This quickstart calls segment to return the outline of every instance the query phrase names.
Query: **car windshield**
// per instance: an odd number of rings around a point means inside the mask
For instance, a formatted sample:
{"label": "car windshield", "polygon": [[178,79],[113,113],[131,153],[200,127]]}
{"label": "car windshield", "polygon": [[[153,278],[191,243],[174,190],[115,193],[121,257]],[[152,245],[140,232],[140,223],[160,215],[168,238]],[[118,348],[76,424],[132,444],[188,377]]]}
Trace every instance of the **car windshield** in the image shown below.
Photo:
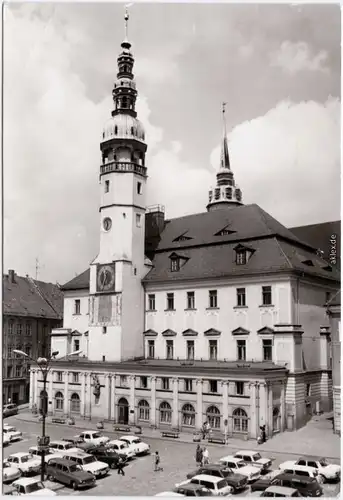
{"label": "car windshield", "polygon": [[245,463],[243,462],[239,462],[235,465],[239,468],[245,467]]}
{"label": "car windshield", "polygon": [[128,448],[128,444],[126,442],[122,442],[120,446],[120,449],[127,448]]}
{"label": "car windshield", "polygon": [[67,450],[73,448],[73,445],[71,443],[67,443],[63,445],[65,450]]}
{"label": "car windshield", "polygon": [[40,490],[44,489],[44,486],[42,482],[38,481],[38,482],[33,483],[26,486],[26,494],[31,493],[33,493]]}
{"label": "car windshield", "polygon": [[137,439],[133,439],[131,442],[134,444],[138,444],[142,442],[141,441],[139,438],[135,438]]}
{"label": "car windshield", "polygon": [[4,432],[14,432],[17,430],[13,427],[6,427],[4,430]]}
{"label": "car windshield", "polygon": [[325,458],[321,458],[319,461],[319,464],[323,467],[328,466],[328,463],[326,459]]}
{"label": "car windshield", "polygon": [[77,464],[74,464],[70,466],[69,471],[70,472],[74,472],[82,470],[82,467],[81,466]]}
{"label": "car windshield", "polygon": [[101,438],[102,436],[102,434],[97,432],[92,434],[93,438],[94,439]]}
{"label": "car windshield", "polygon": [[83,460],[83,464],[89,464],[95,462],[96,460],[94,456],[88,456],[90,457],[85,457]]}
{"label": "car windshield", "polygon": [[255,453],[253,456],[253,460],[258,460],[262,458],[260,454],[259,453]]}
{"label": "car windshield", "polygon": [[21,462],[23,463],[27,462],[32,459],[31,455],[23,455],[20,459]]}

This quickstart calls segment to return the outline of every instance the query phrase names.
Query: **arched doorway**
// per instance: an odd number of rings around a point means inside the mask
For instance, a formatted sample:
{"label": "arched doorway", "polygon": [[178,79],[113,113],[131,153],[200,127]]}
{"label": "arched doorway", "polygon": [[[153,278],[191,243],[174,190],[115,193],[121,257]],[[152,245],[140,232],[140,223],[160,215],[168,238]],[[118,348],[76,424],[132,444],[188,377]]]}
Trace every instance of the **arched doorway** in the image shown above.
{"label": "arched doorway", "polygon": [[120,398],[118,402],[118,423],[126,425],[127,423],[128,425],[129,415],[129,406],[128,402],[126,398]]}
{"label": "arched doorway", "polygon": [[281,432],[280,431],[280,424],[281,418],[280,411],[278,407],[274,407],[273,410],[273,433]]}
{"label": "arched doorway", "polygon": [[242,408],[238,408],[233,411],[233,431],[236,432],[242,432],[247,433],[248,431],[248,416],[246,412]]}
{"label": "arched doorway", "polygon": [[55,410],[58,411],[63,411],[64,407],[64,397],[62,392],[60,391],[58,391],[55,395]]}
{"label": "arched doorway", "polygon": [[71,396],[70,405],[70,409],[71,413],[80,413],[80,398],[78,394],[77,393],[73,393]]}

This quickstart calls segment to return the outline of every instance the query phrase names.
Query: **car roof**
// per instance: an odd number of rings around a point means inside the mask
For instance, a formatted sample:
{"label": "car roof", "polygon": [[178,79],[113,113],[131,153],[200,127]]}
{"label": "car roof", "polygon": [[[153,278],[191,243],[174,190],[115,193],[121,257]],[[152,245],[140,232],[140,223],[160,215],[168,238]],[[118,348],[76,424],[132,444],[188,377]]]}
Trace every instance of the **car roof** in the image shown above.
{"label": "car roof", "polygon": [[206,474],[200,474],[193,477],[192,480],[194,479],[210,481],[214,483],[216,483],[223,480],[223,478],[210,475]]}
{"label": "car roof", "polygon": [[254,455],[260,452],[249,450],[240,450],[235,453],[235,455]]}
{"label": "car roof", "polygon": [[317,470],[316,468],[306,465],[298,465],[294,464],[286,467],[286,469],[293,470],[306,470]]}
{"label": "car roof", "polygon": [[119,440],[121,439],[115,439],[117,440],[112,440],[111,439],[110,444],[123,444],[123,441]]}
{"label": "car roof", "polygon": [[289,497],[296,491],[298,491],[294,488],[292,488],[274,485],[267,488],[265,491],[266,492],[282,493],[286,495],[284,496],[289,496]]}
{"label": "car roof", "polygon": [[49,460],[49,464],[50,462],[55,463],[62,463],[62,464],[70,466],[70,461],[69,461],[65,459],[60,457],[55,457],[57,458],[53,458]]}
{"label": "car roof", "polygon": [[206,469],[210,470],[213,469],[217,469],[224,470],[229,468],[224,464],[222,462],[221,464],[215,463],[211,463],[209,464],[205,464],[199,467],[201,469]]}
{"label": "car roof", "polygon": [[176,489],[182,488],[183,489],[194,490],[201,489],[201,490],[205,487],[202,485],[191,483],[189,483],[184,485],[179,485]]}
{"label": "car roof", "polygon": [[119,440],[126,439],[136,439],[138,438],[139,440],[138,436],[126,435],[124,435],[120,437]]}
{"label": "car roof", "polygon": [[52,444],[59,444],[64,445],[68,444],[68,442],[64,440],[53,440],[50,442],[50,446]]}
{"label": "car roof", "polygon": [[34,483],[42,481],[39,479],[41,478],[34,477],[36,478],[21,478],[16,480],[11,484],[19,484],[25,486],[30,484],[34,484]]}
{"label": "car roof", "polygon": [[326,458],[324,457],[308,456],[304,457],[302,456],[297,459],[299,460],[314,461],[318,461]]}
{"label": "car roof", "polygon": [[14,453],[10,455],[9,456],[8,458],[12,457],[16,457],[21,458],[19,457],[30,455],[30,453],[28,452],[16,452],[18,453]]}
{"label": "car roof", "polygon": [[303,482],[311,483],[316,481],[316,479],[311,477],[305,476],[299,476],[291,474],[285,473],[280,473],[282,474],[275,476],[279,479],[289,479],[291,480],[296,479],[300,481],[305,481]]}
{"label": "car roof", "polygon": [[75,448],[76,449],[71,449],[66,451],[68,452],[66,456],[70,456],[72,455],[77,456],[81,458],[83,458],[87,456],[93,456],[81,449]]}
{"label": "car roof", "polygon": [[234,455],[228,455],[226,456],[225,456],[219,459],[221,461],[229,461],[238,462],[243,460],[237,457],[232,456]]}

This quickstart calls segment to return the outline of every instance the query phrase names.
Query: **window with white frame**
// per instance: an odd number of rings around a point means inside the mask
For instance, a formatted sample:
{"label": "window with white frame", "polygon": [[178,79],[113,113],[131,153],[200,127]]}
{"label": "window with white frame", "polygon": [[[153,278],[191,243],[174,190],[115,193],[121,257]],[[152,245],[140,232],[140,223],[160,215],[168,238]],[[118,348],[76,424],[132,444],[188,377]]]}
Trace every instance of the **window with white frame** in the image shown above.
{"label": "window with white frame", "polygon": [[209,392],[212,393],[218,393],[218,381],[216,380],[209,380]]}
{"label": "window with white frame", "polygon": [[245,361],[246,359],[246,340],[240,339],[241,340],[237,340],[237,359],[240,361]]}
{"label": "window with white frame", "polygon": [[142,421],[149,421],[150,419],[150,408],[149,403],[145,400],[141,400],[138,404],[138,419]]}
{"label": "window with white frame", "polygon": [[236,264],[239,265],[245,265],[247,262],[247,251],[244,249],[238,249],[240,250],[236,250]]}
{"label": "window with white frame", "polygon": [[272,287],[270,286],[262,286],[262,305],[272,305]]}
{"label": "window with white frame", "polygon": [[169,360],[173,359],[174,345],[173,340],[169,339],[167,340],[166,341],[166,359],[170,359]]}
{"label": "window with white frame", "polygon": [[148,340],[148,358],[150,359],[154,359],[155,355],[155,341],[153,340]]}
{"label": "window with white frame", "polygon": [[263,346],[263,360],[266,361],[272,361],[272,339],[264,339],[262,340]]}
{"label": "window with white frame", "polygon": [[23,323],[19,322],[17,324],[17,335],[21,335],[22,333],[22,324]]}
{"label": "window with white frame", "polygon": [[127,376],[125,375],[121,375],[120,378],[120,386],[123,387],[127,387]]}
{"label": "window with white frame", "polygon": [[22,367],[20,365],[16,365],[15,370],[15,377],[21,377],[22,371]]}
{"label": "window with white frame", "polygon": [[146,376],[141,376],[140,379],[140,388],[146,389],[148,386],[148,381]]}
{"label": "window with white frame", "polygon": [[74,302],[74,314],[76,315],[80,315],[80,303],[81,303],[80,299],[75,299]]}
{"label": "window with white frame", "polygon": [[79,383],[79,373],[77,372],[73,372],[72,375],[72,382],[75,383]]}
{"label": "window with white frame", "polygon": [[182,414],[182,425],[189,426],[195,426],[195,410],[192,404],[186,403],[182,408],[181,412]]}
{"label": "window with white frame", "polygon": [[165,377],[162,377],[161,382],[162,391],[163,390],[169,390],[170,386],[169,382],[169,378]]}
{"label": "window with white frame", "polygon": [[246,306],[246,289],[244,288],[238,288],[236,289],[237,295],[237,306],[240,307]]}
{"label": "window with white frame", "polygon": [[74,339],[74,346],[73,351],[76,352],[74,351],[79,351],[80,349],[80,339]]}
{"label": "window with white frame", "polygon": [[167,300],[166,309],[169,310],[174,310],[174,293],[167,293]]}
{"label": "window with white frame", "polygon": [[26,330],[25,335],[29,337],[32,335],[32,323],[29,321],[27,321],[26,324]]}
{"label": "window with white frame", "polygon": [[160,423],[170,424],[172,419],[172,409],[169,403],[165,401],[166,402],[162,402],[159,408],[160,414]]}
{"label": "window with white frame", "polygon": [[193,291],[189,291],[191,292],[187,292],[187,309],[195,309],[195,292]]}
{"label": "window with white frame", "polygon": [[57,371],[55,372],[56,374],[56,381],[58,382],[62,382],[63,380],[63,372],[61,371]]}
{"label": "window with white frame", "polygon": [[184,379],[184,391],[187,392],[192,392],[193,390],[193,380],[191,379]]}
{"label": "window with white frame", "polygon": [[236,381],[235,384],[236,395],[244,395],[244,382],[240,381]]}
{"label": "window with white frame", "polygon": [[209,293],[209,308],[217,308],[218,306],[217,294],[217,290],[210,290]]}
{"label": "window with white frame", "polygon": [[186,351],[187,360],[194,360],[195,354],[195,344],[194,340],[187,340],[187,353]]}
{"label": "window with white frame", "polygon": [[218,341],[214,339],[210,339],[209,342],[209,359],[212,360],[217,360],[218,348]]}
{"label": "window with white frame", "polygon": [[155,311],[156,309],[155,294],[149,294],[148,297],[148,310],[151,311]]}

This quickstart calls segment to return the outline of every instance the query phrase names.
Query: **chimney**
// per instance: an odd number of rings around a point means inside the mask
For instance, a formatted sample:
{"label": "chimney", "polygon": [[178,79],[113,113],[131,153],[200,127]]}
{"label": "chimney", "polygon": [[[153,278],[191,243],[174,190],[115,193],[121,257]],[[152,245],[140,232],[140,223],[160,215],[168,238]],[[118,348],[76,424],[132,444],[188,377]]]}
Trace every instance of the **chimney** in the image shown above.
{"label": "chimney", "polygon": [[9,282],[11,283],[15,283],[15,271],[10,269],[8,272]]}
{"label": "chimney", "polygon": [[161,237],[161,233],[163,232],[165,225],[165,210],[164,206],[160,205],[155,205],[157,206],[148,207],[146,211],[145,218],[145,253],[148,258],[152,259]]}

